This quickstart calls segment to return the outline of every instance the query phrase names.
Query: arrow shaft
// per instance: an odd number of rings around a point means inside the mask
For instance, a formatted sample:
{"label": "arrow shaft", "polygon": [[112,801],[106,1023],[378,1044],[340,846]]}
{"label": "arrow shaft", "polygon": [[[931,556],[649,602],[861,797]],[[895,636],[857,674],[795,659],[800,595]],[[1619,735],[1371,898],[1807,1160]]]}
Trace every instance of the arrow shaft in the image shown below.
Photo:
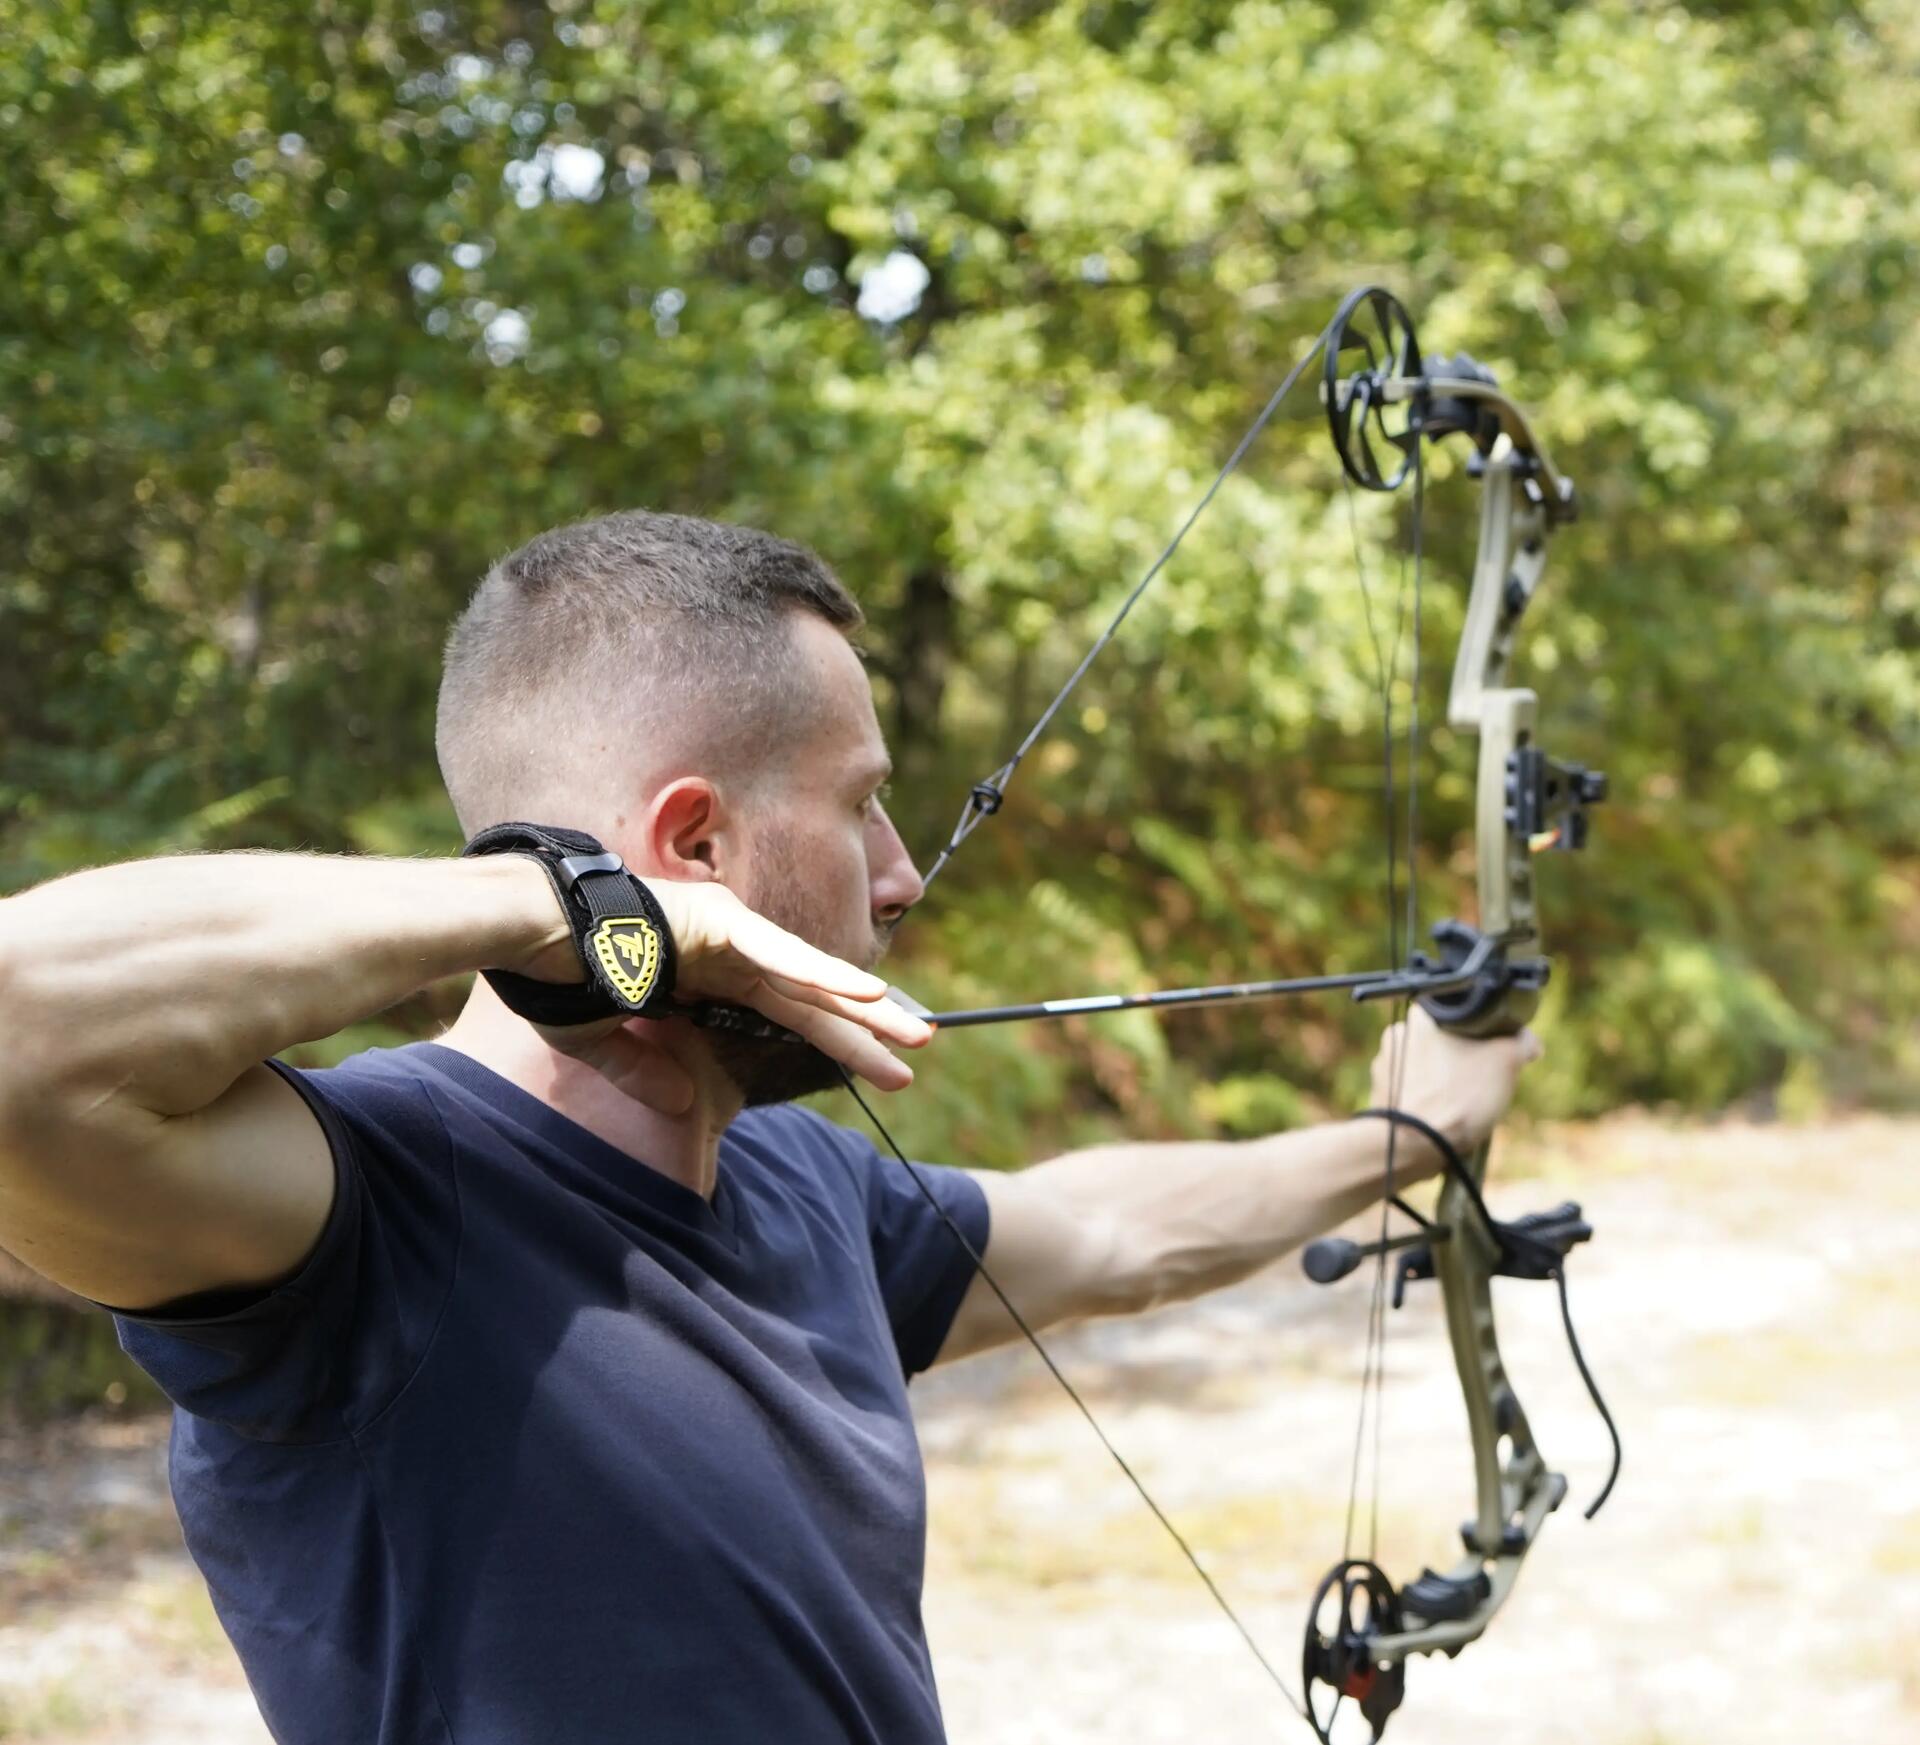
{"label": "arrow shaft", "polygon": [[926,1021],[937,1028],[954,1029],[988,1024],[1050,1019],[1087,1014],[1170,1007],[1202,1006],[1334,990],[1366,988],[1390,978],[1394,972],[1370,971],[1356,973],[1249,982],[1127,994],[1109,994],[927,1014]]}

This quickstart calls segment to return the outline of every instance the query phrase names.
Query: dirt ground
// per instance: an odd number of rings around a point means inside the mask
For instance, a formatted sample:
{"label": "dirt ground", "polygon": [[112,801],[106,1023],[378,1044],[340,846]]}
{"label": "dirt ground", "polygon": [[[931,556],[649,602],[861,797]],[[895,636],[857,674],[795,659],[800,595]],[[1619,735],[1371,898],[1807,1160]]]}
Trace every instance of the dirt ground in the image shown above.
{"label": "dirt ground", "polygon": [[[1514,1212],[1577,1196],[1600,1231],[1571,1271],[1575,1316],[1627,1442],[1627,1468],[1609,1508],[1590,1525],[1570,1506],[1551,1522],[1492,1632],[1455,1661],[1417,1661],[1390,1737],[1401,1745],[1450,1745],[1506,1738],[1604,1745],[1920,1739],[1920,1122],[1682,1129],[1634,1118],[1552,1135],[1498,1160],[1495,1209]],[[915,1385],[933,1504],[927,1618],[955,1745],[1134,1745],[1198,1737],[1217,1745],[1308,1737],[1029,1352],[961,1364]],[[1055,1352],[1296,1689],[1305,1596],[1339,1551],[1366,1296],[1361,1279],[1318,1290],[1289,1265],[1204,1303],[1058,1338]],[[83,1422],[0,1441],[0,1741],[46,1745],[266,1745],[267,1736],[178,1538],[164,1482],[165,1420]],[[1470,1498],[1464,1427],[1431,1286],[1390,1329],[1380,1557],[1398,1577],[1447,1561]],[[1502,1345],[1539,1440],[1583,1502],[1605,1472],[1605,1442],[1566,1355],[1550,1286],[1509,1283],[1498,1296]]]}

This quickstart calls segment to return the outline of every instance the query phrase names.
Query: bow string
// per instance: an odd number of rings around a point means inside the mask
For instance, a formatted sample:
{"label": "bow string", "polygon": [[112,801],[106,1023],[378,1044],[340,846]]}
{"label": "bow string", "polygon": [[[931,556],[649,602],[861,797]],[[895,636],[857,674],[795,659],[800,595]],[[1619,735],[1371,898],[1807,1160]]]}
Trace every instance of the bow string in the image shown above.
{"label": "bow string", "polygon": [[[1255,416],[1210,484],[1005,762],[972,786],[950,836],[924,877],[930,886],[970,836],[1001,808],[1020,766],[1317,358],[1328,429],[1342,469],[1366,625],[1382,694],[1387,970],[1071,998],[925,1015],[937,1029],[1147,1007],[1212,1004],[1338,990],[1406,1012],[1416,999],[1441,1028],[1476,1037],[1516,1035],[1531,1016],[1548,975],[1534,910],[1531,855],[1585,845],[1587,807],[1606,797],[1604,775],[1547,757],[1536,744],[1534,694],[1505,683],[1514,630],[1538,583],[1548,535],[1575,515],[1575,493],[1491,373],[1464,354],[1426,364],[1406,308],[1386,290],[1367,285],[1349,295]],[[1501,1361],[1492,1323],[1492,1276],[1555,1280],[1572,1358],[1613,1440],[1613,1470],[1588,1516],[1604,1502],[1619,1471],[1619,1437],[1575,1336],[1564,1277],[1567,1252],[1593,1234],[1574,1203],[1502,1222],[1482,1195],[1489,1141],[1465,1155],[1429,1128],[1444,1165],[1434,1213],[1421,1214],[1397,1191],[1399,1133],[1426,1124],[1403,1106],[1407,1048],[1391,1054],[1387,1105],[1364,1113],[1387,1120],[1379,1231],[1369,1243],[1326,1237],[1302,1252],[1308,1277],[1328,1284],[1373,1261],[1343,1548],[1310,1604],[1297,1694],[844,1069],[841,1074],[860,1107],[1290,1707],[1327,1744],[1348,1701],[1378,1741],[1404,1693],[1405,1664],[1413,1655],[1456,1652],[1481,1634],[1507,1595],[1544,1518],[1565,1497],[1566,1479],[1546,1469]],[[1481,543],[1448,705],[1449,725],[1479,742],[1475,840],[1479,905],[1477,925],[1450,919],[1432,929],[1433,952],[1420,950],[1417,878],[1419,708],[1426,478],[1424,444],[1465,434],[1482,491]],[[1459,1564],[1396,1586],[1377,1562],[1385,1332],[1410,1283],[1438,1279],[1473,1443],[1477,1504]],[[1411,532],[1392,625],[1384,623],[1367,576],[1353,491],[1391,493],[1411,484]],[[1405,647],[1410,668],[1405,806],[1398,799],[1393,695]],[[1372,1490],[1363,1543],[1360,1500],[1369,1463]],[[1413,1230],[1394,1236],[1389,1215],[1397,1210]]]}

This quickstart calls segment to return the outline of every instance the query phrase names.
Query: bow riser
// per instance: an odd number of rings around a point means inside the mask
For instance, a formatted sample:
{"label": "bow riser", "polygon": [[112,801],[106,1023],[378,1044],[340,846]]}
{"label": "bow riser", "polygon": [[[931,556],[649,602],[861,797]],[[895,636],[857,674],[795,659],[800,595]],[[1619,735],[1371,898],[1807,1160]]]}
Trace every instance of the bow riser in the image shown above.
{"label": "bow riser", "polygon": [[[1540,581],[1546,558],[1548,523],[1545,507],[1526,492],[1536,463],[1504,441],[1483,468],[1480,536],[1469,600],[1449,693],[1448,720],[1455,731],[1480,740],[1475,836],[1480,930],[1501,941],[1509,952],[1533,952],[1539,946],[1529,842],[1516,823],[1513,781],[1516,753],[1533,744],[1538,700],[1531,690],[1506,687],[1515,629]],[[1530,1018],[1538,999],[1502,1000],[1470,1033],[1478,1035],[1513,1034]]]}
{"label": "bow riser", "polygon": [[[1534,745],[1538,697],[1531,690],[1519,688],[1482,692],[1476,733],[1481,743],[1476,793],[1477,882],[1480,930],[1500,942],[1509,959],[1537,952],[1541,944],[1534,893],[1532,851],[1527,835],[1513,826],[1513,785],[1518,753]],[[1470,1024],[1442,1025],[1479,1038],[1512,1035],[1524,1027],[1538,1007],[1539,989],[1512,985]]]}
{"label": "bow riser", "polygon": [[[1480,932],[1498,941],[1507,964],[1539,950],[1530,845],[1516,824],[1513,779],[1517,753],[1534,743],[1537,713],[1536,693],[1506,685],[1514,632],[1544,570],[1549,526],[1544,504],[1527,488],[1538,464],[1503,435],[1482,468],[1481,526],[1472,585],[1449,695],[1448,718],[1455,731],[1478,740],[1475,841]],[[1430,1251],[1468,1420],[1475,1479],[1476,1513],[1462,1529],[1467,1555],[1437,1584],[1464,1596],[1485,1590],[1464,1616],[1434,1619],[1373,1644],[1378,1660],[1456,1650],[1481,1635],[1507,1596],[1540,1525],[1566,1495],[1566,1480],[1546,1467],[1507,1375],[1497,1341],[1490,1282],[1500,1254],[1468,1185],[1449,1176],[1436,1203],[1435,1220],[1454,1234]],[[1532,1018],[1540,997],[1536,977],[1505,979],[1483,999],[1435,1014],[1442,1027],[1474,1037],[1512,1036]],[[1476,1189],[1486,1180],[1491,1141],[1478,1145],[1464,1161]]]}
{"label": "bow riser", "polygon": [[[1475,830],[1479,933],[1498,943],[1499,968],[1468,993],[1425,1001],[1441,1027],[1475,1037],[1512,1036],[1534,1016],[1544,975],[1533,883],[1532,849],[1516,789],[1523,753],[1535,747],[1537,696],[1506,683],[1515,629],[1541,579],[1552,522],[1539,483],[1544,471],[1538,458],[1516,447],[1505,427],[1478,469],[1484,491],[1473,581],[1449,695],[1448,719],[1455,732],[1478,741]],[[1502,1259],[1476,1190],[1486,1181],[1490,1141],[1463,1159],[1473,1185],[1448,1177],[1433,1216],[1451,1239],[1432,1243],[1422,1257],[1440,1286],[1448,1335],[1467,1415],[1475,1477],[1476,1515],[1461,1528],[1467,1554],[1441,1577],[1428,1573],[1402,1591],[1403,1628],[1376,1636],[1369,1645],[1374,1663],[1385,1668],[1418,1654],[1453,1653],[1482,1634],[1505,1600],[1540,1527],[1566,1496],[1567,1480],[1547,1467],[1505,1370],[1497,1339],[1490,1282]],[[1420,1611],[1423,1592],[1438,1613]],[[1532,961],[1532,973],[1509,973]]]}

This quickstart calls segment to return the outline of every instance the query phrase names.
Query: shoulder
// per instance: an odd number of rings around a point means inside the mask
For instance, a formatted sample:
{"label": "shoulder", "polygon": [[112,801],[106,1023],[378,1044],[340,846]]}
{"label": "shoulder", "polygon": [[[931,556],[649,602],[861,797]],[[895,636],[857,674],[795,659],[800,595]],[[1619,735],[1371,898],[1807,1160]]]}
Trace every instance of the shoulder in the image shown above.
{"label": "shoulder", "polygon": [[302,1068],[275,1059],[267,1063],[304,1098],[339,1153],[344,1148],[350,1153],[370,1142],[407,1152],[443,1153],[449,1143],[443,1113],[421,1062],[406,1047],[369,1049],[326,1068]]}
{"label": "shoulder", "polygon": [[797,1103],[746,1110],[728,1130],[727,1141],[764,1176],[785,1178],[800,1192],[854,1206],[878,1241],[915,1228],[925,1220],[942,1225],[957,1214],[966,1225],[970,1241],[985,1243],[987,1200],[980,1180],[967,1170],[898,1159],[883,1152],[859,1130],[841,1126],[814,1109]]}
{"label": "shoulder", "polygon": [[396,1047],[374,1047],[347,1056],[332,1065],[316,1067],[294,1065],[277,1059],[269,1062],[287,1076],[320,1088],[328,1095],[374,1107],[424,1106],[430,1099],[428,1063],[420,1053],[421,1043]]}

